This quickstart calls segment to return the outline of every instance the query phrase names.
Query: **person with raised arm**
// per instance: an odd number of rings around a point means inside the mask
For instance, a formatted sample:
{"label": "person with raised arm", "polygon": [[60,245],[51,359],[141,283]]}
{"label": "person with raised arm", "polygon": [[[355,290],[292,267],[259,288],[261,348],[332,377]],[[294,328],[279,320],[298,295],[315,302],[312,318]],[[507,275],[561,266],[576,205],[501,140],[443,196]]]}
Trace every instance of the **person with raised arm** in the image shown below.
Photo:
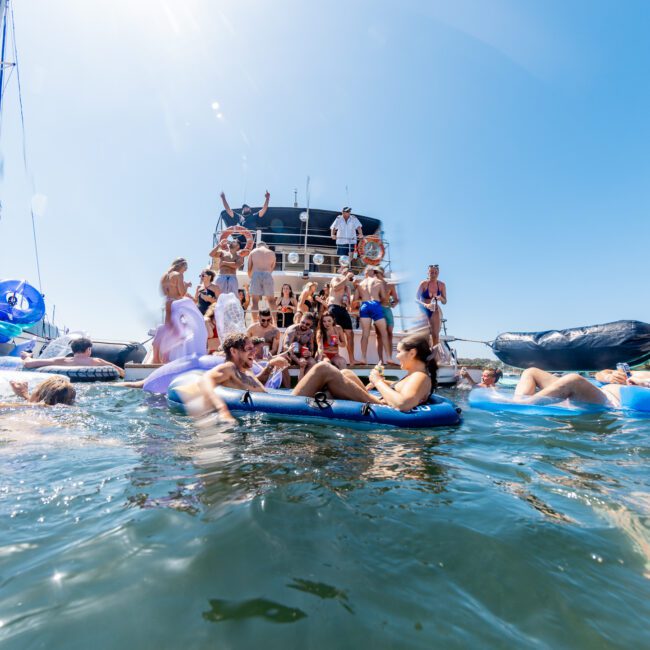
{"label": "person with raised arm", "polygon": [[235,236],[226,240],[222,243],[218,243],[210,253],[210,257],[214,260],[213,264],[218,264],[218,274],[215,283],[221,293],[232,293],[238,296],[238,289],[237,270],[242,267],[244,258],[239,253],[241,246],[239,238]]}
{"label": "person with raised arm", "polygon": [[482,370],[481,380],[480,382],[474,381],[466,367],[462,367],[460,371],[460,377],[467,381],[470,387],[475,388],[488,388],[495,389],[497,388],[496,384],[503,375],[502,371],[492,366],[489,366]]}
{"label": "person with raised arm", "polygon": [[260,225],[259,220],[264,217],[268,209],[270,197],[268,190],[265,193],[265,200],[262,208],[257,212],[253,213],[251,207],[244,203],[239,212],[234,211],[229,205],[224,192],[220,194],[224,208],[228,217],[223,219],[227,227],[238,225],[254,230]]}
{"label": "person with raised arm", "polygon": [[210,269],[204,269],[200,274],[200,283],[197,287],[195,294],[194,299],[200,312],[205,316],[206,313],[210,306],[216,302],[220,293],[221,293],[218,287],[213,283],[215,276],[215,272]]}
{"label": "person with raised arm", "polygon": [[5,407],[9,408],[29,406],[54,406],[58,404],[67,405],[71,405],[75,402],[76,392],[69,379],[62,377],[53,376],[44,381],[30,393],[27,381],[9,380],[13,393],[25,401],[20,403],[0,403],[0,408]]}
{"label": "person with raised arm", "polygon": [[341,265],[338,270],[338,275],[331,279],[330,290],[328,301],[328,311],[333,317],[336,323],[344,330],[346,343],[345,345],[348,354],[349,364],[353,365],[357,364],[354,353],[354,335],[353,326],[348,307],[351,303],[350,286],[354,286],[355,280],[354,274],[350,270],[349,266]]}

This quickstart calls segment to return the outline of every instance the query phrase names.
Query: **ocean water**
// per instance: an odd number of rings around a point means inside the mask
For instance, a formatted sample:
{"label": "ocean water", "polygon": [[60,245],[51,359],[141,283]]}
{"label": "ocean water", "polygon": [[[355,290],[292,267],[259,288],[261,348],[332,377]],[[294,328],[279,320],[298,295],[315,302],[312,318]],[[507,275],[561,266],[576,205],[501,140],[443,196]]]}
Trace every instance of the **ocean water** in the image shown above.
{"label": "ocean water", "polygon": [[[4,650],[49,649],[380,648],[638,648],[650,646],[650,419],[624,419],[610,413],[569,419],[499,415],[465,409],[462,426],[420,432],[366,432],[296,423],[269,423],[256,415],[230,430],[197,428],[191,419],[169,414],[162,399],[96,384],[80,388],[79,406],[31,412],[5,411],[0,416],[0,647]],[[466,393],[450,391],[444,393],[466,408]]]}

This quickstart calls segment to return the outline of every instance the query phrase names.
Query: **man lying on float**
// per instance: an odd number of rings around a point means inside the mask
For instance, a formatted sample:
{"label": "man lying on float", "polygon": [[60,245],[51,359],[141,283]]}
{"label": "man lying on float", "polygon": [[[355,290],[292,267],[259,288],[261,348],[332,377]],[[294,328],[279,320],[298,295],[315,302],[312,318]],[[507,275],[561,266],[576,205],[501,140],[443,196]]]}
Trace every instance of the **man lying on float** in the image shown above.
{"label": "man lying on float", "polygon": [[125,373],[123,369],[110,362],[100,358],[91,357],[92,349],[92,342],[89,338],[82,337],[71,340],[70,346],[73,353],[73,357],[58,357],[43,359],[25,359],[24,364],[24,368],[29,369],[34,369],[49,366],[62,366],[77,367],[100,366],[108,366],[113,368],[118,371],[119,375],[123,378]]}

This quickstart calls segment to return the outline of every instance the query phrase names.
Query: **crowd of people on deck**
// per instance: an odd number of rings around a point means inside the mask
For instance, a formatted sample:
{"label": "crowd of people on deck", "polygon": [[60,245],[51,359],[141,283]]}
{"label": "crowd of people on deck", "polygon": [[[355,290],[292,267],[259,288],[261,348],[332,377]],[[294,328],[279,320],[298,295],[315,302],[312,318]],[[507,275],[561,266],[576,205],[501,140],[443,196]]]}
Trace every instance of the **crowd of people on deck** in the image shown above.
{"label": "crowd of people on deck", "polygon": [[[265,391],[264,382],[273,371],[282,370],[282,386],[291,388],[290,368],[298,369],[298,380],[293,395],[312,396],[325,389],[334,397],[369,403],[383,403],[404,411],[427,401],[436,386],[436,352],[443,320],[441,306],[447,304],[446,284],[439,279],[439,265],[429,265],[426,278],[417,287],[416,302],[428,324],[429,336],[414,334],[401,338],[393,361],[393,308],[400,303],[396,285],[387,281],[383,267],[370,263],[356,276],[351,265],[359,241],[363,236],[363,226],[346,205],[331,225],[331,237],[335,240],[339,266],[330,281],[320,288],[316,282],[307,280],[299,292],[285,282],[276,297],[274,278],[276,254],[265,241],[243,243],[237,234],[221,241],[210,253],[212,267],[201,271],[196,289],[191,293],[192,283],[184,279],[189,266],[185,258],[175,258],[159,283],[165,299],[165,325],[169,324],[174,301],[190,299],[204,320],[207,336],[206,353],[225,355],[225,362],[206,373],[193,388],[203,400],[203,411],[216,410],[225,420],[233,419],[213,388],[220,385],[252,391]],[[621,385],[650,385],[650,372],[624,372],[606,369],[595,375],[601,387],[574,373],[559,377],[534,367],[524,371],[515,391],[515,398],[533,403],[546,399],[564,399],[619,407]],[[53,376],[30,393],[25,382],[10,382],[14,392],[29,405],[73,404],[76,392],[68,380]],[[220,295],[234,293],[250,320],[247,330],[219,339],[215,316]],[[23,358],[25,367],[110,365],[124,378],[124,370],[106,361],[91,356],[92,341],[80,337],[71,343],[73,356],[48,359]],[[245,203],[239,212],[232,210],[222,192],[226,226],[238,233],[259,226],[268,209],[270,195],[267,190],[263,207],[256,213]],[[370,373],[368,385],[346,367],[367,364],[369,338],[374,327],[379,363]],[[477,382],[464,367],[459,374],[471,387],[495,389],[502,374],[498,368],[487,367]],[[383,365],[399,365],[406,375],[398,382],[388,382],[383,375]],[[168,362],[154,338],[153,363]],[[237,275],[247,259],[248,282],[240,288]],[[359,360],[355,357],[354,327],[361,330]],[[251,371],[255,362],[264,362],[264,370],[257,376]],[[142,382],[122,385],[141,388]]]}
{"label": "crowd of people on deck", "polygon": [[[367,265],[359,277],[352,269],[358,243],[364,235],[362,225],[349,206],[345,206],[330,226],[331,237],[335,242],[339,265],[330,282],[320,287],[317,282],[308,279],[299,291],[285,282],[276,296],[274,277],[276,266],[276,253],[264,240],[244,244],[241,233],[246,229],[261,227],[271,197],[267,190],[263,207],[256,213],[245,203],[239,211],[233,210],[222,192],[224,224],[233,232],[217,244],[210,253],[211,267],[200,272],[198,285],[193,293],[185,277],[188,266],[185,258],[176,258],[161,279],[160,286],[166,299],[165,322],[169,321],[172,302],[184,298],[191,297],[204,318],[208,337],[207,352],[212,353],[223,350],[214,317],[219,295],[231,293],[237,295],[249,323],[249,335],[268,341],[263,347],[265,357],[284,352],[292,367],[298,369],[300,377],[318,361],[327,360],[339,369],[367,364],[369,339],[374,328],[378,360],[388,366],[397,365],[393,357],[394,308],[399,304],[397,286],[386,279],[385,269],[378,265]],[[427,312],[432,335],[431,344],[436,345],[441,316],[438,304],[446,302],[446,290],[443,283],[438,283],[443,292],[425,288],[418,292],[418,302]],[[354,327],[361,329],[360,358],[355,352]],[[245,268],[249,281],[240,286],[237,273]],[[158,349],[154,349],[153,363],[160,363],[166,360]],[[284,384],[289,385],[289,372],[284,376]],[[261,300],[267,304],[260,310]]]}

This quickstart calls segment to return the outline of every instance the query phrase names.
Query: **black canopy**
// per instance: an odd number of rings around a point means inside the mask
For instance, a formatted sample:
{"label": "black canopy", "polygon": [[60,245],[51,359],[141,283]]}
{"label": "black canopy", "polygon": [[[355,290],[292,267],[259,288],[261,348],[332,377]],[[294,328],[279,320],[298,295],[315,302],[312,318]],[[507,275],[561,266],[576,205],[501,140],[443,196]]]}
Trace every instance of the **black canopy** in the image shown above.
{"label": "black canopy", "polygon": [[[305,244],[304,237],[306,224],[300,220],[300,215],[305,212],[307,208],[279,207],[270,207],[262,218],[255,216],[262,208],[256,207],[252,209],[252,215],[246,219],[244,225],[251,230],[261,230],[265,241],[270,244],[280,244],[296,246]],[[333,246],[334,242],[330,238],[330,227],[340,212],[327,210],[309,209],[309,223],[308,246]],[[381,229],[381,220],[354,214],[361,223],[364,236],[375,234]],[[224,209],[220,216],[220,224],[224,227],[230,224],[231,220]],[[240,213],[239,209],[235,212]]]}

